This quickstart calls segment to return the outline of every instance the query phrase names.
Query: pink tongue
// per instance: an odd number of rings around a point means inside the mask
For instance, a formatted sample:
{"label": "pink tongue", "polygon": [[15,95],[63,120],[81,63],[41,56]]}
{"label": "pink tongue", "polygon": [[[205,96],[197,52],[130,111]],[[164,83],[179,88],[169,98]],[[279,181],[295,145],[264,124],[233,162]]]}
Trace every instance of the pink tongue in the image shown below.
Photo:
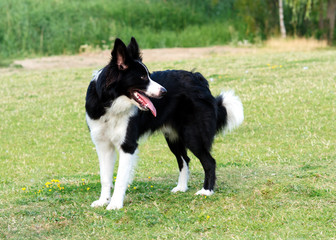
{"label": "pink tongue", "polygon": [[144,105],[149,108],[155,118],[156,116],[156,109],[151,101],[145,96],[141,94],[139,94],[138,97],[142,99],[141,100],[145,103]]}

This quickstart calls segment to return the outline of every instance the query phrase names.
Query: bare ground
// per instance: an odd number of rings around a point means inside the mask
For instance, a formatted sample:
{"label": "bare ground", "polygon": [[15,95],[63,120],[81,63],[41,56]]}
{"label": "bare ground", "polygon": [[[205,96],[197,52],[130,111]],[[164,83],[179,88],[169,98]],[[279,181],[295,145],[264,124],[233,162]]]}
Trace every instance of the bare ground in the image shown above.
{"label": "bare ground", "polygon": [[[106,65],[111,55],[109,49],[104,51],[98,51],[69,56],[57,56],[45,57],[30,59],[18,60],[14,61],[14,65],[19,65],[26,69],[65,69],[70,68],[93,67],[98,67]],[[143,60],[145,62],[153,62],[176,61],[189,59],[209,57],[215,55],[221,55],[231,53],[240,53],[252,51],[252,48],[236,48],[225,46],[212,46],[214,47],[196,48],[176,48],[154,49],[146,49],[142,50]]]}
{"label": "bare ground", "polygon": [[[264,48],[258,48],[254,46],[237,47],[223,46],[219,46],[196,48],[174,48],[152,49],[146,49],[142,50],[143,59],[144,63],[153,62],[177,61],[190,59],[211,57],[217,55],[253,53],[261,50],[270,52],[287,51],[285,52],[305,51],[309,51],[328,47],[326,41],[319,41],[312,39],[302,39],[298,38],[290,39],[275,39],[277,38],[268,40],[264,45]],[[107,64],[110,58],[110,50],[103,51],[93,51],[71,56],[66,55],[46,57],[18,60],[14,61],[14,65],[18,65],[23,67],[23,69],[63,69],[92,67],[93,68],[101,67]],[[2,71],[6,71],[4,68]]]}

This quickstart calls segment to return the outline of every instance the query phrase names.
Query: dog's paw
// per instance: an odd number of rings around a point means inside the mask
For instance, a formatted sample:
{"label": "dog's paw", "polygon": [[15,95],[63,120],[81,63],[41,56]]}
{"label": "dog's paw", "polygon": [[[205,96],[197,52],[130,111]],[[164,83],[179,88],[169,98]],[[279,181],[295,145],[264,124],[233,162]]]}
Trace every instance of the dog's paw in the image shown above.
{"label": "dog's paw", "polygon": [[214,191],[212,190],[205,190],[203,187],[202,189],[195,193],[195,195],[199,195],[210,196],[214,194]]}
{"label": "dog's paw", "polygon": [[111,199],[101,199],[94,201],[91,205],[91,207],[101,207],[109,204],[110,200]]}
{"label": "dog's paw", "polygon": [[177,186],[171,190],[172,193],[181,192],[186,192],[188,189],[187,185],[186,187]]}
{"label": "dog's paw", "polygon": [[113,201],[111,201],[108,205],[106,209],[107,210],[118,210],[122,208],[123,206],[123,202]]}

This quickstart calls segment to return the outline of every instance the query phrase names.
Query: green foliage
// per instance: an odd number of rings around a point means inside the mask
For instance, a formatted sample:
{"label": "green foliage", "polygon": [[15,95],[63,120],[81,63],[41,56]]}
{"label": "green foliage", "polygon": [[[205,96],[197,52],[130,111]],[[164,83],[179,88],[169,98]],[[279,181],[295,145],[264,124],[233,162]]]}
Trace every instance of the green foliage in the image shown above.
{"label": "green foliage", "polygon": [[277,8],[273,1],[260,0],[256,1],[244,0],[235,0],[235,9],[237,9],[239,15],[244,21],[247,26],[246,33],[247,36],[250,36],[250,40],[255,38],[257,36],[261,37],[263,41],[276,29],[278,24],[278,19],[274,17],[277,16]]}
{"label": "green foliage", "polygon": [[[0,58],[9,58],[36,55],[70,54],[81,51],[81,46],[87,46],[106,49],[111,47],[115,38],[119,37],[125,39],[135,36],[143,47],[148,48],[210,46],[208,45],[235,43],[239,41],[247,40],[254,43],[279,34],[278,0],[259,0],[255,1],[247,0],[113,0],[52,0],[48,1],[32,0],[0,0]],[[289,35],[293,35],[322,38],[326,36],[327,30],[319,27],[320,10],[325,16],[328,3],[324,0],[286,0],[284,4],[285,24]],[[322,1],[322,11],[318,4]]]}
{"label": "green foliage", "polygon": [[237,23],[231,19],[232,1],[199,0],[195,1],[189,0],[178,1],[170,0],[115,0],[111,1],[101,0],[94,1],[84,0],[55,0],[49,1],[27,0],[1,0],[0,5],[0,56],[6,57],[11,56],[18,56],[35,54],[46,55],[78,52],[81,45],[87,44],[96,47],[109,48],[117,36],[128,40],[131,36],[138,37],[141,45],[147,48],[185,46],[204,46],[212,44],[223,44],[234,40],[239,33],[236,29]]}
{"label": "green foliage", "polygon": [[322,0],[285,0],[285,16],[287,28],[289,32],[294,35],[302,36],[306,35],[308,37],[314,36],[316,34],[321,31],[318,27],[319,15],[319,1],[324,1]]}
{"label": "green foliage", "polygon": [[191,155],[191,173],[189,189],[186,193],[171,194],[170,190],[175,187],[178,176],[177,164],[162,135],[156,134],[140,145],[139,160],[134,182],[128,189],[124,208],[119,211],[107,211],[103,208],[90,208],[90,203],[98,198],[100,191],[98,159],[85,122],[84,99],[92,69],[61,69],[45,70],[1,69],[2,87],[0,91],[0,239],[140,239],[187,239],[333,239],[336,234],[336,192],[335,188],[336,170],[336,133],[333,128],[336,119],[335,50],[305,52],[271,52],[267,50],[235,51],[219,55],[215,54],[210,58],[200,58],[176,62],[161,61],[147,64],[151,71],[173,68],[201,71],[208,80],[214,96],[224,89],[234,89],[243,102],[246,119],[240,128],[225,136],[217,135],[212,152],[217,162],[217,180],[216,193],[210,197],[194,196],[195,192],[201,188],[204,175],[200,162]]}

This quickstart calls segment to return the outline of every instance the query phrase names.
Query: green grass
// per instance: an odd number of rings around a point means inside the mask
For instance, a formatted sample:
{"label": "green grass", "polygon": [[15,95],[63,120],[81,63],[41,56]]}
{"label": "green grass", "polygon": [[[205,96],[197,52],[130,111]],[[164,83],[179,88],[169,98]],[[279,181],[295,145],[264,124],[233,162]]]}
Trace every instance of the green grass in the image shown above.
{"label": "green grass", "polygon": [[246,28],[238,16],[233,16],[233,0],[222,1],[204,0],[115,0],[111,1],[103,0],[54,0],[48,1],[26,0],[1,0],[0,5],[0,58],[17,57],[36,55],[49,55],[78,53],[83,45],[105,49],[110,48],[116,37],[129,40],[131,36],[141,39],[140,43],[143,48],[206,46],[231,42],[251,38],[245,37]]}
{"label": "green grass", "polygon": [[[187,193],[171,194],[170,190],[175,186],[178,176],[177,164],[160,134],[156,134],[140,145],[140,157],[134,182],[128,189],[123,210],[107,211],[103,208],[90,208],[91,202],[97,199],[100,190],[98,160],[85,123],[84,103],[85,93],[93,69],[80,69],[44,71],[26,71],[22,69],[13,69],[1,72],[2,87],[0,93],[0,238],[6,239],[165,239],[333,239],[336,235],[336,153],[335,149],[336,135],[334,128],[336,120],[335,50],[304,52],[271,52],[264,50],[253,52],[215,55],[211,58],[186,61],[148,63],[150,71],[172,68],[201,71],[209,80],[212,93],[217,94],[223,89],[234,89],[244,103],[245,121],[240,128],[224,137],[218,135],[213,146],[213,154],[217,161],[217,186],[215,195],[207,198],[193,194],[202,187],[203,171],[198,160],[192,155],[190,189]],[[59,183],[45,184],[57,178]]]}

